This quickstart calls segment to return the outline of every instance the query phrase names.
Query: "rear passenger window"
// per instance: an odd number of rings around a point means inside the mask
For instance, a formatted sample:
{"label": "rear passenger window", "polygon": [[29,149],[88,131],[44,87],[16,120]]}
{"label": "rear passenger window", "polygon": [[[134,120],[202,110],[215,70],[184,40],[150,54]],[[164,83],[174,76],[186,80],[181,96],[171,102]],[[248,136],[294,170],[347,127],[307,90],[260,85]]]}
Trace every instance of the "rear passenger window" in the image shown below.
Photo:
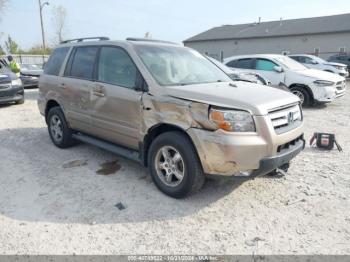
{"label": "rear passenger window", "polygon": [[256,62],[256,70],[269,71],[273,71],[275,66],[277,66],[276,64],[269,60],[265,59],[257,59]]}
{"label": "rear passenger window", "polygon": [[[227,65],[231,67],[246,69],[253,69],[253,62],[252,64],[253,60],[249,58],[247,59],[241,59],[229,62]],[[228,65],[231,63],[232,63],[232,66]]]}
{"label": "rear passenger window", "polygon": [[93,74],[94,64],[96,56],[98,49],[98,47],[92,46],[89,46],[85,47],[78,47],[75,52],[70,69],[65,75],[77,78],[90,80],[93,79]]}
{"label": "rear passenger window", "polygon": [[231,67],[237,67],[237,60],[232,60],[234,61],[231,61],[227,63],[226,62],[226,66]]}
{"label": "rear passenger window", "polygon": [[54,50],[45,66],[44,67],[44,74],[58,76],[63,62],[69,50],[69,47],[61,47],[63,48],[58,48]]}
{"label": "rear passenger window", "polygon": [[100,53],[98,65],[98,81],[104,82],[112,84],[129,88],[134,88],[136,84],[137,74],[137,69],[130,57],[123,49],[115,47],[102,47]]}
{"label": "rear passenger window", "polygon": [[290,56],[290,58],[292,58],[294,60],[302,63],[302,58],[298,56]]}

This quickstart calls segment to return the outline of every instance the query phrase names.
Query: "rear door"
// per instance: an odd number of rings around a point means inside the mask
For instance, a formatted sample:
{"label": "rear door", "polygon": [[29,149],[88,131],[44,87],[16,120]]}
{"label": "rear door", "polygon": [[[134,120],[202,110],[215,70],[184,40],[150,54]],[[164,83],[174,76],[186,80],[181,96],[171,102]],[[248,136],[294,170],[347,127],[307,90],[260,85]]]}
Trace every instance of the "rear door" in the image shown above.
{"label": "rear door", "polygon": [[64,76],[61,81],[60,86],[64,95],[64,99],[66,104],[66,116],[70,124],[71,128],[88,133],[91,133],[92,128],[91,123],[91,111],[92,111],[90,94],[94,85],[94,79],[93,79],[97,55],[99,48],[96,46],[80,46],[74,48],[69,58],[64,72]]}
{"label": "rear door", "polygon": [[99,137],[125,146],[137,149],[138,148],[141,113],[141,101],[142,91],[138,90],[138,82],[141,78],[139,71],[125,49],[115,46],[102,46],[99,52],[99,57],[97,62],[96,77],[96,81],[93,87],[91,99],[93,108],[92,113],[92,122],[94,129],[94,134]]}

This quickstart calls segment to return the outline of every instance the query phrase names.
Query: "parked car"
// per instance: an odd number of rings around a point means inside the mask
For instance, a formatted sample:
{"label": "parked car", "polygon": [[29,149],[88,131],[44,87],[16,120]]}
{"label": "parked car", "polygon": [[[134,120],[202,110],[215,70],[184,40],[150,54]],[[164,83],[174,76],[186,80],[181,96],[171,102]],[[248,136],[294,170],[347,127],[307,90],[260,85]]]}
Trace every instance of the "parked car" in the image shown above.
{"label": "parked car", "polygon": [[20,77],[22,81],[24,87],[37,87],[39,78],[43,71],[41,67],[37,65],[33,64],[21,64],[20,67],[21,69],[20,73]]}
{"label": "parked car", "polygon": [[254,83],[264,85],[270,85],[271,83],[269,80],[256,73],[252,72],[248,72],[236,70],[228,67],[222,63],[212,57],[206,56],[206,57],[223,71],[233,80],[236,81],[242,81]]}
{"label": "parked car", "polygon": [[348,70],[350,73],[350,54],[335,54],[337,55],[333,55],[327,60],[330,62],[335,62],[345,64],[348,66]]}
{"label": "parked car", "polygon": [[74,145],[75,140],[86,142],[100,147],[136,161],[148,167],[154,183],[161,191],[170,196],[180,198],[200,189],[204,183],[206,174],[231,176],[242,173],[251,178],[273,172],[279,167],[287,169],[289,162],[304,148],[303,129],[303,120],[299,98],[289,93],[269,87],[262,88],[258,85],[246,82],[233,82],[224,72],[195,50],[168,42],[152,40],[129,38],[125,41],[110,41],[103,37],[98,41],[81,39],[66,41],[54,49],[39,80],[39,94],[38,103],[41,114],[45,117],[52,142],[59,148],[65,148]]}
{"label": "parked car", "polygon": [[11,71],[6,65],[7,64],[2,62],[4,61],[0,61],[0,104],[14,103],[19,104],[23,104],[24,102],[24,91],[21,80],[13,73]]}
{"label": "parked car", "polygon": [[319,57],[311,55],[296,54],[294,55],[289,55],[289,57],[306,66],[306,67],[320,70],[337,74],[344,77],[348,77],[349,75],[347,65],[339,63],[329,62]]}
{"label": "parked car", "polygon": [[227,66],[241,70],[254,71],[266,77],[271,81],[272,85],[277,86],[282,84],[288,87],[292,92],[300,98],[303,106],[311,105],[316,102],[321,103],[327,103],[332,101],[336,98],[343,96],[346,90],[346,85],[345,78],[335,74],[318,70],[308,68],[296,61],[286,56],[274,54],[259,54],[255,55],[236,56],[225,59],[224,62]]}

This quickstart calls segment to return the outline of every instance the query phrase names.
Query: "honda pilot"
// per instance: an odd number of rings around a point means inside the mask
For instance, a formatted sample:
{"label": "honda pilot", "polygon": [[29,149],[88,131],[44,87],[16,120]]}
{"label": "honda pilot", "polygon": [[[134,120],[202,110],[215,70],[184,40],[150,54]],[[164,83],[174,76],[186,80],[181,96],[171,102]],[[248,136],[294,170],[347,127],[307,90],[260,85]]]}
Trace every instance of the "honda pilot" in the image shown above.
{"label": "honda pilot", "polygon": [[94,39],[77,39],[64,42],[53,51],[39,80],[39,94],[38,103],[41,114],[45,117],[52,142],[59,148],[67,148],[81,141],[103,148],[124,157],[137,161],[148,168],[155,185],[164,193],[175,198],[180,198],[199,190],[203,184],[207,175],[244,176],[251,178],[261,175],[270,174],[280,167],[286,168],[291,160],[304,149],[303,128],[303,117],[299,98],[288,92],[247,82],[234,81],[219,68],[198,52],[186,47],[163,41],[129,38],[124,41],[112,41],[104,37]]}

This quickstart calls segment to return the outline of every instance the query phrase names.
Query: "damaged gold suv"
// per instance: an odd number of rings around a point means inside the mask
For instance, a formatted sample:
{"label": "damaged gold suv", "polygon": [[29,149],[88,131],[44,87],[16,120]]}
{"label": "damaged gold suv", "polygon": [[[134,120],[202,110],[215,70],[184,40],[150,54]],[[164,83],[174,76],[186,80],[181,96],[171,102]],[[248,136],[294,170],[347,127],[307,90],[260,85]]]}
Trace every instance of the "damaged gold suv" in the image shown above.
{"label": "damaged gold suv", "polygon": [[303,118],[298,97],[290,93],[273,88],[245,82],[234,82],[220,69],[205,57],[191,49],[168,42],[142,39],[130,38],[125,41],[112,41],[103,37],[95,39],[78,39],[62,42],[52,53],[40,78],[38,103],[41,114],[45,116],[50,137],[56,146],[64,148],[74,145],[77,140],[89,143],[113,152],[127,158],[135,160],[148,167],[155,185],[164,193],[175,198],[180,198],[200,189],[204,183],[206,175],[244,176],[251,177],[268,174],[281,167],[286,167],[289,163],[304,147],[303,130]]}

